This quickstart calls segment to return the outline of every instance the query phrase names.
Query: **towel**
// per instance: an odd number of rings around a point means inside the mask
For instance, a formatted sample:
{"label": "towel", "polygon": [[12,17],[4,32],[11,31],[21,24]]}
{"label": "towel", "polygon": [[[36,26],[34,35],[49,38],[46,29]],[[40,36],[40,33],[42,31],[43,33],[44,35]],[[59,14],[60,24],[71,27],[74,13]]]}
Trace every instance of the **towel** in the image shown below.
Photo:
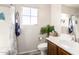
{"label": "towel", "polygon": [[17,22],[15,25],[15,32],[16,36],[19,36],[20,34],[20,26]]}
{"label": "towel", "polygon": [[19,16],[19,12],[16,12],[15,15],[15,32],[16,36],[19,36],[21,31],[20,29],[20,25],[19,21],[20,23]]}
{"label": "towel", "polygon": [[69,25],[68,32],[71,33],[73,32],[73,28],[72,17],[69,19]]}

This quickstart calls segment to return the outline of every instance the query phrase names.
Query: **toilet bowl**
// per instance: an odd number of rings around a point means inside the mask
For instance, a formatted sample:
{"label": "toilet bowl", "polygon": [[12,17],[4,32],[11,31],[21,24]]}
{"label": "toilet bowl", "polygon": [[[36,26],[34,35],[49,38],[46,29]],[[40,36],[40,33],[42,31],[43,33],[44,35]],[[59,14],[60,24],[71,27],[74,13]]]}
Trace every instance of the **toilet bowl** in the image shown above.
{"label": "toilet bowl", "polygon": [[47,53],[47,43],[42,43],[38,45],[38,49],[40,50],[41,54],[42,55],[46,55]]}

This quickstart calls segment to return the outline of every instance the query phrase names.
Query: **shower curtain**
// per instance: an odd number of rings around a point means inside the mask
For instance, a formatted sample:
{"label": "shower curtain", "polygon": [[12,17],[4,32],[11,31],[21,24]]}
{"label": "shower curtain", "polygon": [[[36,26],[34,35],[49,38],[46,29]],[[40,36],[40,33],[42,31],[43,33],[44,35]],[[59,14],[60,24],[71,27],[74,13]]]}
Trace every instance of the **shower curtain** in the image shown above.
{"label": "shower curtain", "polygon": [[11,16],[12,18],[10,30],[10,50],[9,54],[12,55],[16,55],[18,53],[17,48],[17,41],[15,33],[15,7],[13,6],[11,6],[11,11],[12,15]]}

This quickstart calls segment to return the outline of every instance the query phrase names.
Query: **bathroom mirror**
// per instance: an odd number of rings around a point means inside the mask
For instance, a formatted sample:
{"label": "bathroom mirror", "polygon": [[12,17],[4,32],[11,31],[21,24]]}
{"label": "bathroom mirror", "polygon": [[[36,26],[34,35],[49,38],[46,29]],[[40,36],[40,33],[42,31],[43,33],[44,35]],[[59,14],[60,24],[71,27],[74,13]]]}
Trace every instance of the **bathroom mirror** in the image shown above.
{"label": "bathroom mirror", "polygon": [[61,16],[61,21],[60,19],[61,23],[61,29],[62,33],[69,33],[69,34],[78,32],[78,16],[68,14],[64,13],[62,13]]}

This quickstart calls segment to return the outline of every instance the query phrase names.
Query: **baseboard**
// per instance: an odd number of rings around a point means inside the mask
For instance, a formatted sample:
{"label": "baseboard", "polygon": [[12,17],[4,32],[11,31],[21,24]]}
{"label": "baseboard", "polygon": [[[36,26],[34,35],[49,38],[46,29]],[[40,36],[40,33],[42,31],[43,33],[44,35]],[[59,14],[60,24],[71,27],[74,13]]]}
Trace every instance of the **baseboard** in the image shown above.
{"label": "baseboard", "polygon": [[26,53],[26,54],[30,53],[35,54],[32,52],[36,52],[40,50],[31,50],[31,51],[19,52],[18,55],[22,55]]}

